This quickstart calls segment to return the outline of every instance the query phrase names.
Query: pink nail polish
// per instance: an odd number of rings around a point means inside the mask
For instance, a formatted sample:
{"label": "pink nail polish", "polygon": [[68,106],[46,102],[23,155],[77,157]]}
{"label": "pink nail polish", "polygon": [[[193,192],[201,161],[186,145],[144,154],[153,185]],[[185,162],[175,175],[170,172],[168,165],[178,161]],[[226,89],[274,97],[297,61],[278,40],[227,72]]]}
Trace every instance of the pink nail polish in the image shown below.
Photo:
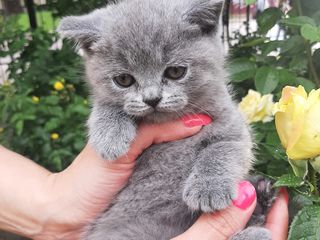
{"label": "pink nail polish", "polygon": [[287,188],[282,187],[282,189],[281,187],[279,193],[280,197],[283,197],[288,205],[289,201],[289,195],[286,189]]}
{"label": "pink nail polish", "polygon": [[247,181],[242,181],[244,182],[239,183],[238,188],[238,195],[236,199],[234,200],[233,201],[233,205],[243,210],[247,209],[253,203],[256,198],[256,192],[254,187],[251,183]]}
{"label": "pink nail polish", "polygon": [[209,125],[212,121],[212,119],[208,116],[204,114],[196,114],[194,115],[187,115],[182,118],[182,120],[185,126],[191,128],[197,126],[202,126]]}

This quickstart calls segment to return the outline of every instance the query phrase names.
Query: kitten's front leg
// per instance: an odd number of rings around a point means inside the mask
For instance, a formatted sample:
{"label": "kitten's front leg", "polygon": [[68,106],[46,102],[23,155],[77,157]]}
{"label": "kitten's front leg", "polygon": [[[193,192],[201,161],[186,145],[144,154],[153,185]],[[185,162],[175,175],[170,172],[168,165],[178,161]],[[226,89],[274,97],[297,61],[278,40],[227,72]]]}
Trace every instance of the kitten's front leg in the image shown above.
{"label": "kitten's front leg", "polygon": [[190,208],[195,211],[199,210],[203,212],[210,212],[223,209],[230,205],[231,201],[236,198],[237,192],[238,184],[245,176],[249,169],[251,158],[251,140],[248,132],[246,128],[240,128],[237,122],[234,126],[234,132],[232,132],[233,126],[227,126],[229,131],[228,133],[223,126],[214,125],[207,128],[206,131],[214,135],[208,136],[199,143],[199,148],[192,171],[186,181],[183,193],[183,199]]}
{"label": "kitten's front leg", "polygon": [[94,105],[90,116],[88,121],[89,133],[89,142],[98,153],[103,158],[107,160],[114,160],[128,152],[130,145],[136,135],[136,125],[130,117],[123,112],[117,107],[105,106],[96,104]]}

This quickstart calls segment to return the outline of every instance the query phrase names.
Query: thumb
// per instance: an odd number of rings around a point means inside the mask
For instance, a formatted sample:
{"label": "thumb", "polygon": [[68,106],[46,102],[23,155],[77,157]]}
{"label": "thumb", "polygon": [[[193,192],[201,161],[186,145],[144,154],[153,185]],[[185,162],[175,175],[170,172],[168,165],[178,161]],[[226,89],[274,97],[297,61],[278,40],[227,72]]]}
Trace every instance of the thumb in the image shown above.
{"label": "thumb", "polygon": [[224,240],[228,239],[236,233],[244,229],[252,214],[255,208],[256,204],[256,194],[255,189],[249,181],[244,181],[239,184],[238,189],[238,195],[237,199],[233,200],[233,204],[227,208],[227,209],[210,214],[205,214],[201,215],[194,225],[184,233],[171,240],[210,240],[215,239]]}

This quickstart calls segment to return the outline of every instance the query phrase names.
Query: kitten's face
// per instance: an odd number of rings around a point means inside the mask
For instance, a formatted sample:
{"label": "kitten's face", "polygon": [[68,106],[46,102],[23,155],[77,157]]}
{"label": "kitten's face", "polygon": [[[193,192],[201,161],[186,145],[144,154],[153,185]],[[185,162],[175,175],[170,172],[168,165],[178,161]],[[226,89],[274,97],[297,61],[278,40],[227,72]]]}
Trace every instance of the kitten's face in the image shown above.
{"label": "kitten's face", "polygon": [[[170,3],[164,0],[157,2],[153,0],[133,0],[114,5],[105,15],[99,14],[100,24],[105,21],[105,26],[98,39],[89,46],[86,61],[87,75],[93,91],[93,97],[101,103],[116,105],[123,108],[124,112],[132,116],[152,121],[180,117],[184,114],[201,111],[201,95],[206,95],[208,88],[214,80],[214,74],[218,75],[223,63],[223,58],[220,44],[213,44],[217,40],[214,32],[207,34],[200,28],[183,19],[184,10],[181,5]],[[113,16],[104,19],[107,14]]]}

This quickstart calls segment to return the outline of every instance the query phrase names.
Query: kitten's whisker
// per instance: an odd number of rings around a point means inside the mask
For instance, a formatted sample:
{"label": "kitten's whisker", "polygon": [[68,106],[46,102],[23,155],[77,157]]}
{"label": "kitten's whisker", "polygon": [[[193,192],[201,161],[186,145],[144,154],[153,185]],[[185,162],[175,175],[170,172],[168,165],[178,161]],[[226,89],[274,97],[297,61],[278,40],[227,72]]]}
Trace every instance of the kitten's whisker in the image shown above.
{"label": "kitten's whisker", "polygon": [[201,112],[205,113],[210,116],[212,115],[207,111],[198,105],[194,103],[189,101],[189,104],[194,107],[200,110],[201,110]]}

